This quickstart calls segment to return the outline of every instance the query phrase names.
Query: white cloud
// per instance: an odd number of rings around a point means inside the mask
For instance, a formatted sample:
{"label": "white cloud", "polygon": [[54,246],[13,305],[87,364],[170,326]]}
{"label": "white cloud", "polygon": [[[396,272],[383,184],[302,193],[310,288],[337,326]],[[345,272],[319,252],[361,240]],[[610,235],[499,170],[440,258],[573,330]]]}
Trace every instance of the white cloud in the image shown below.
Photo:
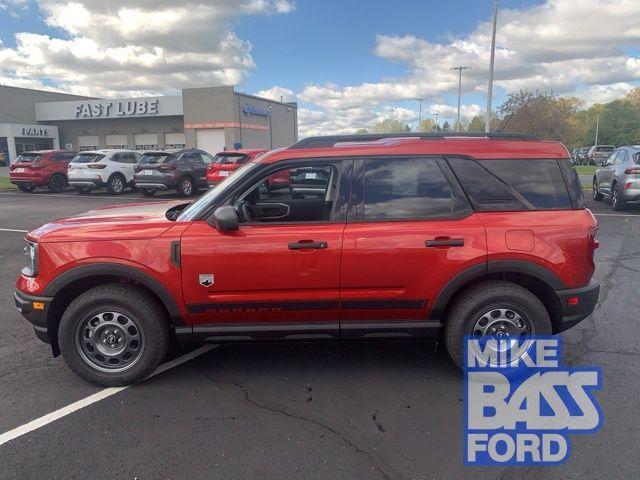
{"label": "white cloud", "polygon": [[[640,59],[627,52],[629,47],[640,45],[640,0],[547,0],[544,4],[524,9],[501,9],[497,37],[495,84],[509,92],[521,89],[552,89],[559,94],[577,94],[587,102],[605,101],[621,96],[640,80]],[[449,67],[460,65],[472,67],[463,73],[463,93],[485,94],[488,74],[491,26],[490,22],[480,22],[472,32],[444,43],[431,42],[413,35],[377,35],[374,53],[381,58],[408,66],[409,72],[405,77],[352,85],[308,84],[299,95],[302,101],[321,107],[334,122],[323,120],[322,126],[336,127],[343,123],[336,118],[349,118],[354,107],[367,105],[373,113],[383,104],[420,98],[433,103],[427,110],[452,119],[455,115],[455,108],[442,104],[443,95],[457,93],[458,77]],[[481,113],[479,105],[467,105],[462,108],[462,115],[468,117]],[[308,129],[317,130],[313,124]]]}
{"label": "white cloud", "polygon": [[64,35],[57,37],[25,32],[16,34],[16,48],[0,48],[0,74],[18,84],[28,79],[42,79],[65,91],[91,90],[96,96],[119,96],[160,93],[175,90],[186,86],[227,85],[240,83],[255,66],[251,53],[251,43],[237,37],[230,27],[230,23],[241,15],[282,14],[294,10],[294,4],[287,0],[219,0],[214,3],[206,0],[189,0],[182,2],[167,0],[109,0],[80,0],[72,1],[40,0],[39,7],[48,25],[63,31]]}
{"label": "white cloud", "polygon": [[291,102],[295,102],[297,98],[293,91],[289,89],[282,87],[276,85],[269,89],[256,92],[256,96],[267,98],[276,101]]}

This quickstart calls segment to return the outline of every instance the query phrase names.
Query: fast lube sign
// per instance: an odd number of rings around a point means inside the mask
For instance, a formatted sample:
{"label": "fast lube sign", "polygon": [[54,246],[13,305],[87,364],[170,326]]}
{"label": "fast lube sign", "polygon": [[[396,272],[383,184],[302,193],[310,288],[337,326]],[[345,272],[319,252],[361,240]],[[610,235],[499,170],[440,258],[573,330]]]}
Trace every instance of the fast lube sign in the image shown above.
{"label": "fast lube sign", "polygon": [[77,103],[74,107],[74,115],[76,119],[87,118],[107,118],[122,117],[151,116],[158,115],[159,109],[159,99],[153,99],[149,100],[143,99],[134,99],[130,100],[120,100],[100,102],[87,102]]}

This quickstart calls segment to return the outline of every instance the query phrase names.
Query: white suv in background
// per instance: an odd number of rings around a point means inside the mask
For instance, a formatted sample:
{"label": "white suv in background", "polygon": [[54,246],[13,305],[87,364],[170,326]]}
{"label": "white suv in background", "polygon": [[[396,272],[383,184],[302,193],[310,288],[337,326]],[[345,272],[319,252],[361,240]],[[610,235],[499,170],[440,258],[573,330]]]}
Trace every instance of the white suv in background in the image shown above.
{"label": "white suv in background", "polygon": [[141,155],[136,152],[128,150],[104,149],[104,150],[87,151],[81,152],[73,158],[68,167],[68,183],[80,193],[88,193],[95,188],[106,188],[110,194],[121,194],[127,186],[133,186],[134,169]]}

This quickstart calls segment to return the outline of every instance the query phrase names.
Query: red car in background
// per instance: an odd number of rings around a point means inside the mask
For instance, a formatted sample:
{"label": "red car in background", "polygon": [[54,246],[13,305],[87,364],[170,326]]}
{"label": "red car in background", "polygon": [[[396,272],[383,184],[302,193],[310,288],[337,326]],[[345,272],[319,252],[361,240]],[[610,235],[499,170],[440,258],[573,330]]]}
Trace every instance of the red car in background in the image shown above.
{"label": "red car in background", "polygon": [[44,150],[27,152],[18,155],[15,162],[11,164],[9,174],[11,183],[16,185],[23,192],[32,192],[36,187],[43,186],[47,186],[51,192],[56,193],[64,191],[67,186],[67,166],[77,153],[64,150]]}
{"label": "red car in background", "polygon": [[242,149],[238,150],[224,151],[215,155],[214,160],[208,165],[207,178],[209,185],[214,185],[225,179],[241,166],[257,157],[259,155],[267,151],[263,149]]}

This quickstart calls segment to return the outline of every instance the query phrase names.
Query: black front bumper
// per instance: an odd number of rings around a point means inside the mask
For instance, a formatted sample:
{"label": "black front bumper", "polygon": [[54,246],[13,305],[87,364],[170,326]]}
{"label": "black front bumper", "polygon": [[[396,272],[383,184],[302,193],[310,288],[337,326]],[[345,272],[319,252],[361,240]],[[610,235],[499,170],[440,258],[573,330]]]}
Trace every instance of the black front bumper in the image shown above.
{"label": "black front bumper", "polygon": [[[558,333],[566,330],[576,325],[590,315],[594,310],[598,300],[600,287],[597,282],[592,281],[587,286],[575,289],[571,289],[555,290],[559,299],[561,308],[561,320],[554,325],[554,333]],[[577,303],[570,305],[570,299],[577,299]]]}
{"label": "black front bumper", "polygon": [[[19,290],[14,290],[14,299],[16,306],[24,318],[28,320],[32,324],[37,337],[44,342],[51,343],[48,333],[47,318],[47,314],[53,298],[51,297],[41,297],[29,295]],[[43,304],[43,309],[34,309],[34,303],[39,303]]]}

